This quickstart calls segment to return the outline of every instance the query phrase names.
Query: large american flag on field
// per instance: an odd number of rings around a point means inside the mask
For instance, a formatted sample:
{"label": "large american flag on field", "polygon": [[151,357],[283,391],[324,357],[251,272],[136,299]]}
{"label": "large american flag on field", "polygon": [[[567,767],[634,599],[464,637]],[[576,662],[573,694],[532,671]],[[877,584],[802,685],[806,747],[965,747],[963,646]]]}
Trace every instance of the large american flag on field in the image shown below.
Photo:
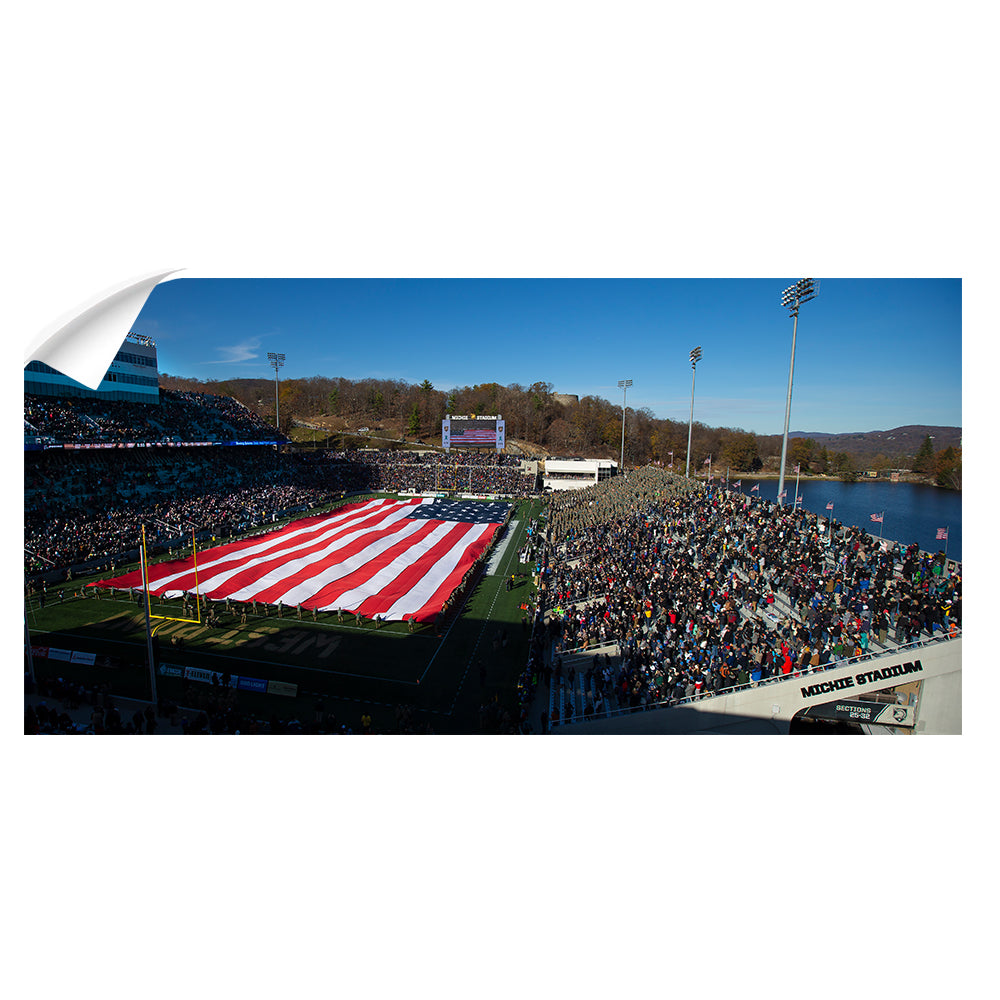
{"label": "large american flag on field", "polygon": [[[375,499],[340,508],[328,514],[304,518],[275,531],[200,551],[197,559],[197,592],[213,600],[253,601],[327,611],[340,609],[369,618],[432,620],[488,545],[511,507],[506,503],[417,498],[401,500]],[[149,568],[149,590],[157,596],[176,597],[196,590],[193,558],[151,564]],[[143,589],[141,570],[94,584],[122,589]]]}

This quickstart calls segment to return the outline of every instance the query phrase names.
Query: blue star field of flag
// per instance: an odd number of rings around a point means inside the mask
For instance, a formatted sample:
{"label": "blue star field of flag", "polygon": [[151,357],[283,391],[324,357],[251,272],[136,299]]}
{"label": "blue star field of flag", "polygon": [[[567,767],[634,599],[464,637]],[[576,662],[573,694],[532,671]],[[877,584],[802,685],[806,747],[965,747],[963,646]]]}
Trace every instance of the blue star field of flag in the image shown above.
{"label": "blue star field of flag", "polygon": [[409,519],[429,519],[469,523],[488,524],[497,524],[502,523],[512,505],[505,502],[484,502],[480,501],[435,499],[431,502],[418,505],[406,514]]}

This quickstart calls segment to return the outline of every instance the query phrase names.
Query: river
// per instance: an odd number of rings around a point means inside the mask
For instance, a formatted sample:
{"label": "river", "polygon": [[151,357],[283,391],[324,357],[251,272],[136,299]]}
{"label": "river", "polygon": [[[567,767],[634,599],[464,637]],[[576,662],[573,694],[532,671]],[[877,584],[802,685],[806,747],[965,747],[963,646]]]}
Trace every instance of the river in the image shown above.
{"label": "river", "polygon": [[[799,481],[800,507],[825,517],[830,514],[841,523],[858,526],[875,535],[894,540],[906,545],[916,542],[922,550],[930,552],[946,550],[949,559],[962,560],[962,493],[919,484],[861,481],[852,483],[839,481]],[[763,499],[774,502],[777,492],[777,480],[761,480],[759,494]],[[785,479],[788,506],[794,501],[795,477],[793,473]],[[948,542],[937,540],[936,535],[939,528],[948,528]],[[881,525],[871,521],[871,514],[884,512],[884,520]],[[755,481],[745,480],[741,492],[748,494]],[[831,501],[835,504],[832,512],[826,510],[826,504]],[[730,474],[731,482],[739,477]]]}

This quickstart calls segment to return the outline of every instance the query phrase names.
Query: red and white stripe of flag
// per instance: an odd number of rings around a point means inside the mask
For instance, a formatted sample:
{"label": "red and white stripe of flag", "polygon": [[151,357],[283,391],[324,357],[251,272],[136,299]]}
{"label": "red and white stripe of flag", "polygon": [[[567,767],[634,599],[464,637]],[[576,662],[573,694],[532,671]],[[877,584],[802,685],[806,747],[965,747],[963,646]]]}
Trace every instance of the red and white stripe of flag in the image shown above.
{"label": "red and white stripe of flag", "polygon": [[937,528],[936,539],[938,540],[948,540],[948,528]]}
{"label": "red and white stripe of flag", "polygon": [[872,522],[880,523],[883,522],[884,514],[877,514],[873,513],[870,517]]}
{"label": "red and white stripe of flag", "polygon": [[[492,538],[498,524],[410,518],[406,515],[423,500],[375,500],[343,507],[329,514],[302,519],[273,532],[201,551],[197,565],[197,592],[213,600],[253,601],[327,611],[340,609],[370,618],[432,620]],[[171,598],[196,591],[194,559],[184,559],[149,566],[149,592]],[[143,588],[141,570],[99,583],[116,589]]]}

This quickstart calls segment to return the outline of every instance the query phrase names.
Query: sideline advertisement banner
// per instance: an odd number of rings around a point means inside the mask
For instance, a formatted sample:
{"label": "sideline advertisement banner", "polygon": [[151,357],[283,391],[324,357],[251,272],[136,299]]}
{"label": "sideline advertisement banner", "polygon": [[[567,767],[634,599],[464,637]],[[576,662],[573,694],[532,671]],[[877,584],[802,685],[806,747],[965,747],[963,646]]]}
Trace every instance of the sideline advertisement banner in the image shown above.
{"label": "sideline advertisement banner", "polygon": [[[297,693],[297,685],[246,676],[230,675],[229,688],[256,693],[269,693],[294,697]],[[170,677],[179,677],[196,682],[213,684],[213,679],[221,686],[223,678],[223,673],[202,668],[188,667],[167,663],[160,663],[158,671],[160,675]]]}
{"label": "sideline advertisement banner", "polygon": [[[184,679],[211,684],[216,683],[222,685],[224,675],[220,672],[201,668],[190,667],[186,667],[183,673]],[[238,677],[230,674],[229,688],[237,687]]]}
{"label": "sideline advertisement banner", "polygon": [[239,690],[248,691],[258,693],[268,693],[268,681],[258,678],[239,676],[237,686]]}

